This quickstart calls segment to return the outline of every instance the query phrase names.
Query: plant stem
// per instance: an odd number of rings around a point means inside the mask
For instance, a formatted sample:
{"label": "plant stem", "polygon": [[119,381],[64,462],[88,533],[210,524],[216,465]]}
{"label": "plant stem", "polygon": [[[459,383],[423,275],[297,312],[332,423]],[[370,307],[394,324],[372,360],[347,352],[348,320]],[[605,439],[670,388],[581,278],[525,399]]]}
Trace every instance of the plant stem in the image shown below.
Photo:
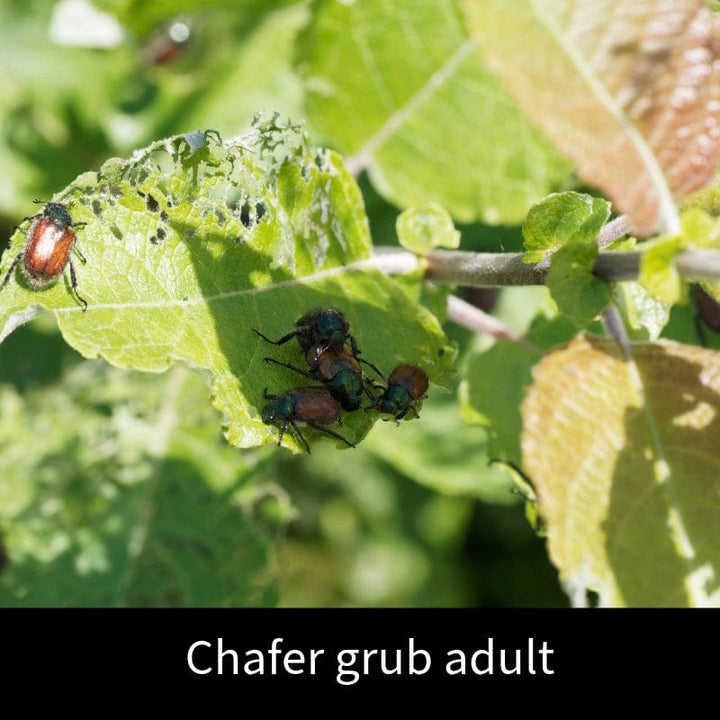
{"label": "plant stem", "polygon": [[630,229],[629,223],[626,215],[622,215],[604,225],[597,237],[598,246],[601,248],[605,247],[611,243],[629,233]]}
{"label": "plant stem", "polygon": [[521,345],[532,352],[538,354],[543,353],[539,348],[528,341],[522,336],[512,331],[498,320],[475,306],[451,294],[447,300],[447,311],[449,319],[457,324],[479,333],[486,333],[498,338],[506,339]]}
{"label": "plant stem", "polygon": [[[527,264],[522,262],[523,253],[473,253],[456,251],[434,250],[427,257],[427,277],[438,282],[447,282],[464,286],[485,287],[520,285],[541,285],[545,284],[549,263]],[[593,267],[593,275],[610,282],[637,280],[639,276],[641,252],[629,252],[601,251]]]}
{"label": "plant stem", "polygon": [[426,256],[427,264],[426,276],[431,280],[475,287],[488,287],[518,285],[544,285],[548,269],[539,268],[535,265],[522,262],[523,253],[479,253],[462,251],[434,250]]}
{"label": "plant stem", "polygon": [[[432,281],[470,287],[491,287],[544,285],[548,269],[546,260],[536,264],[527,264],[522,262],[523,253],[485,253],[445,250],[432,250],[421,262],[425,262],[427,278]],[[593,274],[598,278],[611,282],[637,281],[640,273],[641,252],[601,251],[593,266]],[[681,276],[689,280],[720,280],[720,251],[705,249],[691,249],[683,252],[675,260],[675,268]],[[391,274],[402,268],[412,267],[417,260],[413,254],[400,248],[376,247],[376,256],[368,263]]]}
{"label": "plant stem", "polygon": [[697,249],[690,251],[686,251],[677,257],[675,262],[675,266],[679,274],[684,277],[696,280],[716,280],[720,279],[720,252],[708,249]]}

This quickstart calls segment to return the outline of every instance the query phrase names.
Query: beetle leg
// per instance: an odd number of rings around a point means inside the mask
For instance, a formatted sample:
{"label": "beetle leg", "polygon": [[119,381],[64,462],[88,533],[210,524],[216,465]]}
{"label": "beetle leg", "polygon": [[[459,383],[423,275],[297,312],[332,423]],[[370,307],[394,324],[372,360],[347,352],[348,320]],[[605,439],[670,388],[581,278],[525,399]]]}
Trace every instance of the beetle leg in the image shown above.
{"label": "beetle leg", "polygon": [[276,345],[281,345],[287,342],[291,339],[297,334],[296,331],[291,332],[277,340],[273,340],[261,333],[257,330],[253,328],[253,331],[268,343]]}
{"label": "beetle leg", "polygon": [[2,290],[8,282],[19,261],[22,256],[21,252],[13,261],[7,273],[4,278],[2,283],[0,286],[0,290]]}
{"label": "beetle leg", "polygon": [[348,334],[347,339],[349,340],[351,347],[353,356],[359,359],[358,357],[361,353],[357,346],[355,338],[352,334]]}
{"label": "beetle leg", "polygon": [[300,439],[309,455],[311,452],[310,447],[307,441],[302,433],[293,420],[289,419],[287,420],[292,426],[295,432]]}
{"label": "beetle leg", "polygon": [[356,358],[359,362],[363,363],[373,369],[375,373],[384,380],[386,379],[382,372],[372,363],[362,358],[356,356]]}
{"label": "beetle leg", "polygon": [[74,251],[78,256],[82,263],[85,264],[88,262],[80,250],[76,247],[73,247]]}
{"label": "beetle leg", "polygon": [[382,398],[382,394],[375,396],[370,396],[371,398],[371,404],[363,409],[367,412],[375,409],[378,404]]}
{"label": "beetle leg", "polygon": [[336,438],[340,440],[350,447],[354,448],[356,446],[350,442],[340,434],[320,424],[313,421],[306,420],[305,422],[312,427],[319,431],[323,432]]}
{"label": "beetle leg", "polygon": [[290,422],[287,418],[283,423],[283,424],[280,430],[279,439],[277,444],[280,446],[282,442],[282,439],[287,429],[288,423]]}
{"label": "beetle leg", "polygon": [[305,371],[298,367],[289,363],[286,363],[275,360],[274,358],[267,357],[263,359],[266,363],[270,363],[285,367],[294,371],[312,380],[317,381],[317,377],[309,372]]}
{"label": "beetle leg", "polygon": [[366,378],[365,379],[366,382],[363,383],[363,390],[372,403],[371,407],[377,404],[380,396],[374,396],[370,391],[366,385],[371,382]]}
{"label": "beetle leg", "polygon": [[83,312],[87,310],[88,304],[86,300],[78,293],[77,288],[77,280],[74,266],[72,260],[70,260],[69,263],[72,290],[76,298],[83,306]]}

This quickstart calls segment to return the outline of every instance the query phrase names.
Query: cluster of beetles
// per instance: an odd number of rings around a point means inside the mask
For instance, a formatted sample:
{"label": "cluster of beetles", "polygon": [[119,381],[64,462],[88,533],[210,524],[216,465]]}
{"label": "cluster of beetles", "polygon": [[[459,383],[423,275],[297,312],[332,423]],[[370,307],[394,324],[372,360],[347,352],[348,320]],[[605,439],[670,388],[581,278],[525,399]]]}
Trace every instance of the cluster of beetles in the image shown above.
{"label": "cluster of beetles", "polygon": [[[400,364],[386,378],[376,366],[362,358],[347,320],[340,311],[329,308],[311,310],[296,322],[295,329],[277,340],[273,340],[254,330],[266,342],[279,346],[296,337],[308,369],[267,357],[264,361],[287,368],[312,381],[317,385],[296,387],[278,395],[269,394],[265,388],[264,397],[269,401],[262,411],[263,422],[280,426],[278,446],[290,426],[306,450],[310,452],[309,445],[296,423],[302,422],[341,441],[351,447],[355,446],[328,425],[342,421],[340,410],[351,411],[359,410],[364,396],[370,401],[365,410],[376,410],[399,420],[405,417],[418,417],[418,408],[428,389],[428,377],[420,367],[408,364]],[[30,222],[26,235],[27,241],[23,250],[13,261],[0,286],[0,292],[6,286],[19,263],[29,288],[40,290],[57,280],[69,265],[71,291],[83,310],[87,310],[87,301],[78,293],[76,272],[70,255],[73,250],[82,262],[87,262],[75,245],[76,229],[86,223],[74,223],[65,204],[57,202],[45,202],[42,213],[23,219],[22,223]],[[383,382],[371,381],[362,372],[362,364],[370,367]]]}
{"label": "cluster of beetles", "polygon": [[[352,443],[327,425],[340,421],[340,410],[353,411],[360,409],[363,397],[369,400],[366,411],[375,409],[398,420],[408,416],[417,417],[419,402],[425,398],[429,383],[426,373],[416,365],[402,364],[394,369],[387,379],[375,365],[361,357],[354,337],[350,332],[349,323],[340,311],[330,308],[311,310],[296,322],[295,329],[277,340],[272,340],[257,330],[253,331],[267,342],[279,346],[296,337],[305,361],[307,369],[269,357],[264,358],[265,362],[285,367],[319,385],[293,388],[279,395],[268,394],[266,387],[264,395],[269,402],[262,410],[262,419],[267,424],[280,425],[279,446],[288,427],[292,428],[306,450],[310,452],[310,446],[295,422],[300,421],[353,447]],[[371,381],[362,372],[362,364],[371,368],[384,382]],[[382,390],[377,395],[372,390]]]}

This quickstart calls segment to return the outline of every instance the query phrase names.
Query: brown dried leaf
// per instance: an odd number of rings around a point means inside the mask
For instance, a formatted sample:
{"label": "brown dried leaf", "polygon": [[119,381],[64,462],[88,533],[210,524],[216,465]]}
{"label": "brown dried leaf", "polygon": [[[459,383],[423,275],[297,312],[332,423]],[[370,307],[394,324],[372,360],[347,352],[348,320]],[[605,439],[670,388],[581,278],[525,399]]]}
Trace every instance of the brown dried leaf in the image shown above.
{"label": "brown dried leaf", "polygon": [[520,106],[575,163],[582,179],[607,194],[619,211],[628,214],[634,233],[645,237],[656,231],[676,232],[679,228],[675,203],[712,179],[720,156],[720,18],[712,14],[701,0],[566,0],[515,0],[464,0],[471,29],[489,66],[495,70]]}

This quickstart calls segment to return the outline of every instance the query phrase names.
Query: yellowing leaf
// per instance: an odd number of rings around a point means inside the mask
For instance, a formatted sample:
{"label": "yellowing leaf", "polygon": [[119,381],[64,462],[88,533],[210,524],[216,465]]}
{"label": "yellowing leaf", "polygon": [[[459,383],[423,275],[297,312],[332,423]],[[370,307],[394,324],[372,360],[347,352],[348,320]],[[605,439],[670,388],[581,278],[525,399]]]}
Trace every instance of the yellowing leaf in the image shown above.
{"label": "yellowing leaf", "polygon": [[520,0],[511,3],[500,0],[463,0],[472,31],[489,66],[496,72],[519,105],[575,163],[582,180],[603,190],[620,211],[628,214],[635,234],[646,236],[659,229],[674,233],[679,229],[675,202],[711,180],[720,154],[720,21],[698,0],[686,0],[670,3],[659,0],[613,1],[599,4],[593,0]]}
{"label": "yellowing leaf", "polygon": [[523,424],[523,465],[537,491],[539,512],[546,528],[550,555],[576,604],[581,604],[588,589],[596,591],[603,606],[720,606],[720,499],[720,353],[667,341],[631,346],[630,357],[612,340],[581,336],[548,356],[534,369],[534,382],[522,406]]}

